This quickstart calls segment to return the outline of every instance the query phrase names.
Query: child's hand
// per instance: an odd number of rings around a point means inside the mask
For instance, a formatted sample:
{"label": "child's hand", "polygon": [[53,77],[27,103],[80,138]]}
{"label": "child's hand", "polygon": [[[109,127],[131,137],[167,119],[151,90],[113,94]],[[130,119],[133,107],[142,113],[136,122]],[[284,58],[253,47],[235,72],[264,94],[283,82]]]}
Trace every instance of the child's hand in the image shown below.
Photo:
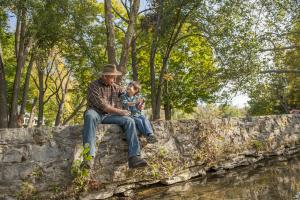
{"label": "child's hand", "polygon": [[144,106],[143,102],[142,104],[138,104],[137,107],[137,109],[142,110],[143,110],[145,106]]}
{"label": "child's hand", "polygon": [[137,103],[142,104],[145,102],[144,98],[138,98],[137,101]]}

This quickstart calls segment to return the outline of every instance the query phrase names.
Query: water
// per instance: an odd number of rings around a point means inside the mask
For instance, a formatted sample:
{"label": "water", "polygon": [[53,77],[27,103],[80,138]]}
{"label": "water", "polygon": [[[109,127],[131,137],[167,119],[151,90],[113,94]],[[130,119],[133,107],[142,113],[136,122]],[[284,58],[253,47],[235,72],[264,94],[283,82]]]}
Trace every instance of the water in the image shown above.
{"label": "water", "polygon": [[256,200],[300,200],[300,153],[288,159],[277,158],[261,162],[252,166],[237,168],[239,169],[234,169],[222,175],[210,175],[206,178],[197,179],[184,183],[180,183],[176,185],[167,187],[159,187],[141,190],[137,192],[139,199],[158,200],[179,200],[183,199],[188,200],[194,200],[198,199],[205,200],[247,200],[251,199]]}

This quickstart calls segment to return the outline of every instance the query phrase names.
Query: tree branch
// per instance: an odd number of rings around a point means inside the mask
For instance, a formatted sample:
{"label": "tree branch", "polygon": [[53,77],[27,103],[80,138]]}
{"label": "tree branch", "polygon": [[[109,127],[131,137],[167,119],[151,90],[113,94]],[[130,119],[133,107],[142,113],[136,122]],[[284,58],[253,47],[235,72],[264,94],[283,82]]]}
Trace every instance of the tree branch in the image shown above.
{"label": "tree branch", "polygon": [[63,123],[62,124],[62,125],[66,125],[74,116],[75,118],[75,116],[79,110],[85,106],[85,98],[83,98],[80,103],[71,114],[67,119],[65,119]]}
{"label": "tree branch", "polygon": [[[48,96],[48,98],[44,101],[43,105],[44,105],[49,101],[52,96],[56,95],[59,91],[59,89],[55,91],[55,92]],[[67,77],[68,73],[66,73],[63,77],[63,78],[59,80],[63,80],[59,83],[61,84],[57,87],[60,88],[62,84],[64,79]]]}
{"label": "tree branch", "polygon": [[38,83],[37,82],[37,81],[33,75],[32,74],[30,75],[34,82],[35,86],[39,89],[40,88]]}
{"label": "tree branch", "polygon": [[46,70],[46,74],[45,83],[44,81],[45,87],[44,91],[45,93],[48,88],[48,79],[50,75],[51,71],[53,67],[53,65],[57,55],[59,55],[57,54],[59,53],[55,54],[52,60],[50,67],[50,70],[47,66]]}
{"label": "tree branch", "polygon": [[280,74],[285,73],[300,73],[300,70],[267,70],[259,72],[264,74],[267,73],[276,73]]}
{"label": "tree branch", "polygon": [[205,37],[206,39],[206,36],[202,34],[187,34],[189,35],[185,35],[179,38],[175,41],[174,40],[174,45],[178,43],[180,41],[185,39],[189,37],[196,36]]}
{"label": "tree branch", "polygon": [[124,17],[112,6],[112,10],[124,21],[128,24],[129,22],[129,20],[128,20]]}
{"label": "tree branch", "polygon": [[127,32],[125,30],[115,23],[114,22],[115,27],[119,29],[125,34]]}
{"label": "tree branch", "polygon": [[128,13],[130,13],[126,4],[127,4],[127,0],[125,0],[125,2],[122,1],[124,0],[121,0],[121,2],[126,11],[128,16],[131,15]]}
{"label": "tree branch", "polygon": [[263,49],[259,50],[262,52],[271,51],[279,51],[291,49],[300,49],[300,46],[298,45],[291,45],[293,46],[282,47],[272,48],[267,49]]}
{"label": "tree branch", "polygon": [[149,8],[144,10],[143,10],[139,12],[138,11],[138,15],[139,15],[143,13],[154,9],[155,8]]}

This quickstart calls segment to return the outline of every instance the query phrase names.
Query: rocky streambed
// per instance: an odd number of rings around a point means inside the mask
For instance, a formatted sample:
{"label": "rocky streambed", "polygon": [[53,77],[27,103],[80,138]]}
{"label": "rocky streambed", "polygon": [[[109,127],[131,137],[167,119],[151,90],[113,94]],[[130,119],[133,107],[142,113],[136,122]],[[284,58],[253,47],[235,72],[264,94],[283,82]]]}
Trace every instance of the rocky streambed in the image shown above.
{"label": "rocky streambed", "polygon": [[221,199],[225,200],[240,199],[278,200],[300,200],[300,154],[298,153],[288,156],[278,156],[262,160],[249,166],[245,166],[226,171],[224,173],[214,172],[208,173],[207,176],[193,179],[191,181],[183,182],[168,186],[160,185],[155,187],[139,189],[135,193],[135,199],[152,200],[178,200],[185,199],[194,200],[199,199],[204,200]]}

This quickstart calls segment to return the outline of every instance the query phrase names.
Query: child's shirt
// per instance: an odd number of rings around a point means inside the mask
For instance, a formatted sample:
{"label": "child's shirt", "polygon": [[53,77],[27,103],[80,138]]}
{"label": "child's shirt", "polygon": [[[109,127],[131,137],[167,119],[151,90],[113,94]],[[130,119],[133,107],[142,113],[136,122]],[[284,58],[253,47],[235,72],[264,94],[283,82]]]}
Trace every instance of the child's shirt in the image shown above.
{"label": "child's shirt", "polygon": [[[130,111],[131,112],[131,116],[138,116],[142,115],[142,111],[137,108],[136,105],[138,99],[141,98],[139,95],[135,95],[130,97],[127,92],[125,94],[121,95],[122,105],[123,103],[123,108]],[[136,103],[132,106],[128,106],[129,101],[130,102]]]}

